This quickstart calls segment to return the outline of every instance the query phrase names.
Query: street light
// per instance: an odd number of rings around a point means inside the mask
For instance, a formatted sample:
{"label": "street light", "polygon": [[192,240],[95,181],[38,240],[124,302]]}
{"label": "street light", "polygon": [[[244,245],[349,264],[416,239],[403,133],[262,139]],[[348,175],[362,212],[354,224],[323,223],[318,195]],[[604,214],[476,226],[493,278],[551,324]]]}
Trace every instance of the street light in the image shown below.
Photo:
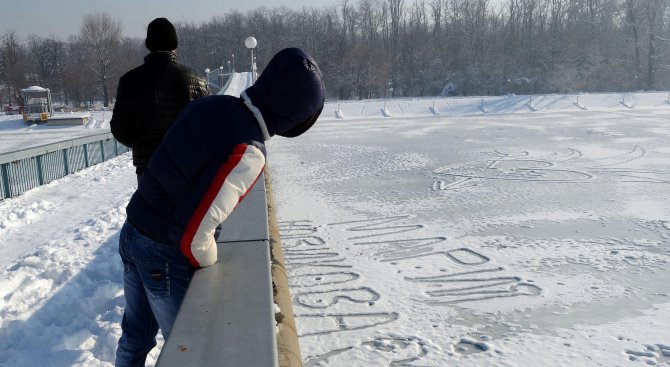
{"label": "street light", "polygon": [[205,69],[206,77],[206,81],[209,88],[210,81],[209,80],[209,75],[211,72],[212,71],[208,68]]}
{"label": "street light", "polygon": [[255,65],[253,51],[256,46],[257,46],[257,41],[252,35],[245,40],[245,45],[249,50],[250,48],[251,56],[251,67],[252,79],[252,83],[255,82],[256,78],[255,73]]}
{"label": "street light", "polygon": [[232,54],[232,70],[234,73],[235,69],[235,56],[236,55]]}

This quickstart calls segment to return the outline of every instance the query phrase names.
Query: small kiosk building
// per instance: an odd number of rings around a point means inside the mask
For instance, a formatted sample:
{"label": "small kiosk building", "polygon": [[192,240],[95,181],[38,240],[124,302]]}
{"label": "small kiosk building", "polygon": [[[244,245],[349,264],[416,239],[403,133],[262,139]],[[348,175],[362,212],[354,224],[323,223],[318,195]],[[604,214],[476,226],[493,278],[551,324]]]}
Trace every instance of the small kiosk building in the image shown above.
{"label": "small kiosk building", "polygon": [[37,86],[32,86],[21,90],[25,105],[24,104],[23,117],[24,121],[28,123],[45,123],[53,113],[50,89]]}

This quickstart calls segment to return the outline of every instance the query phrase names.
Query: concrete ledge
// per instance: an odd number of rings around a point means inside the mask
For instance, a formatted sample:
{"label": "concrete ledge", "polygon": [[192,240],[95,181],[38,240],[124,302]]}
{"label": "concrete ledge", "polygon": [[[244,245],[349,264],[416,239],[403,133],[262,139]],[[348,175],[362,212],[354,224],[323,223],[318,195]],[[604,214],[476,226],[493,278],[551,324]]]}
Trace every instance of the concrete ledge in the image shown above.
{"label": "concrete ledge", "polygon": [[84,125],[88,123],[91,116],[90,114],[55,114],[50,116],[45,125],[53,126],[74,125]]}
{"label": "concrete ledge", "polygon": [[267,307],[273,304],[271,280],[269,266],[260,266],[270,262],[268,241],[254,241],[250,242],[224,243],[219,246],[219,262],[212,266],[196,272],[169,337],[164,346],[156,365],[162,367],[205,366],[277,366],[274,308]]}
{"label": "concrete ledge", "polygon": [[172,367],[195,366],[204,367],[225,365],[230,366],[278,367],[275,313],[271,272],[271,262],[266,195],[263,176],[256,184],[222,226],[221,234],[217,240],[218,250],[218,261],[212,266],[198,270],[192,280],[170,335],[163,348],[156,365],[160,367]]}
{"label": "concrete ledge", "polygon": [[302,359],[299,346],[297,327],[295,322],[291,296],[288,284],[288,275],[285,266],[285,261],[277,221],[275,204],[271,184],[271,180],[266,168],[265,178],[266,182],[266,195],[268,203],[268,218],[270,233],[270,242],[272,265],[271,270],[274,289],[274,300],[280,309],[280,314],[276,315],[279,331],[277,337],[277,344],[279,363],[280,367],[302,367]]}
{"label": "concrete ledge", "polygon": [[269,236],[267,210],[267,206],[264,175],[262,175],[243,200],[228,218],[223,222],[220,234],[217,239],[217,243],[244,241],[268,240]]}

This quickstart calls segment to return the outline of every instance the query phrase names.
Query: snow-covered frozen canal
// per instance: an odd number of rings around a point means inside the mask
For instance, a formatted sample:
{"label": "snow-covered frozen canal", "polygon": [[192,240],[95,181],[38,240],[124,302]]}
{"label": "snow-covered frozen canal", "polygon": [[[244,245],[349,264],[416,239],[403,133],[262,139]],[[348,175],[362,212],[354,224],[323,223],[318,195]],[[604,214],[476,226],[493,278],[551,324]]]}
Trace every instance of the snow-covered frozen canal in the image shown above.
{"label": "snow-covered frozen canal", "polygon": [[670,364],[670,186],[670,123],[667,105],[659,109],[591,112],[579,111],[470,116],[342,120],[323,118],[318,127],[299,139],[271,140],[269,160],[287,259],[303,356],[307,366],[543,366],[612,366]]}

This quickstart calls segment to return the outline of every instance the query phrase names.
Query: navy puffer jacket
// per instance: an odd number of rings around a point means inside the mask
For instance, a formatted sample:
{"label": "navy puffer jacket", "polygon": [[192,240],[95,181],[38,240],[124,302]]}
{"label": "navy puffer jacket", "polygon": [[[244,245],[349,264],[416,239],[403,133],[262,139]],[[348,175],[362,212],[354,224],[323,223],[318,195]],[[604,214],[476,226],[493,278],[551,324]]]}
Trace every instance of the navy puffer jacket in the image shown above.
{"label": "navy puffer jacket", "polygon": [[138,187],[127,208],[128,220],[146,235],[159,242],[180,247],[183,253],[195,267],[209,266],[216,261],[216,247],[214,233],[216,226],[225,220],[259,177],[265,165],[265,141],[274,135],[292,137],[300,135],[312,126],[322,110],[325,94],[320,71],[315,61],[301,49],[288,48],[275,55],[257,81],[238,97],[218,95],[205,97],[192,102],[184,108],[156,151],[141,179]]}

